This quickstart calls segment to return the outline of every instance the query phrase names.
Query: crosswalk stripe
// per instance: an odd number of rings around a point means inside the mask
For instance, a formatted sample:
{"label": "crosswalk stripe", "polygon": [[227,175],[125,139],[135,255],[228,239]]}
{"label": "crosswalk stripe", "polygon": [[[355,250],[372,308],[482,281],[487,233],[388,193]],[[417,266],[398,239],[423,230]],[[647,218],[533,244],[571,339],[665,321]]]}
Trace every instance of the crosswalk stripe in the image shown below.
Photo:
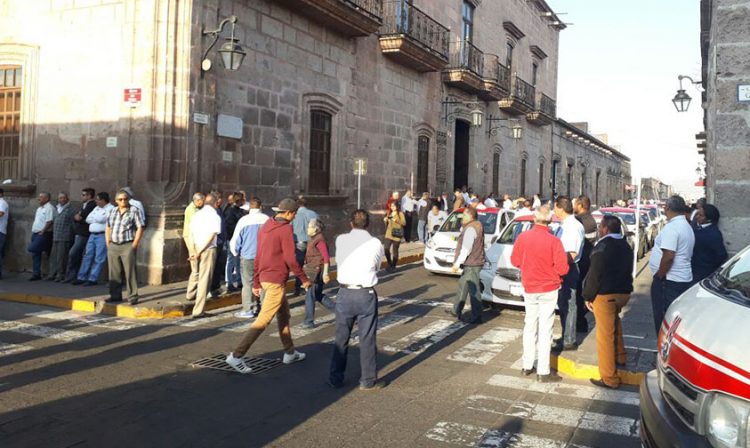
{"label": "crosswalk stripe", "polygon": [[172,324],[184,327],[193,327],[202,326],[214,322],[225,319],[234,318],[234,312],[240,308],[238,305],[233,307],[229,307],[221,309],[225,311],[220,314],[216,314],[212,316],[199,319],[194,319],[190,316],[184,317],[185,318],[176,319]]}
{"label": "crosswalk stripe", "polygon": [[494,386],[520,390],[544,393],[610,402],[638,406],[640,401],[639,393],[621,390],[612,390],[587,386],[578,384],[572,384],[568,382],[556,383],[541,383],[519,377],[497,374],[488,379],[487,384]]}
{"label": "crosswalk stripe", "polygon": [[387,296],[379,298],[379,302],[380,302],[386,305],[417,305],[433,307],[437,307],[452,308],[453,306],[450,302],[436,301],[432,300],[412,299],[401,299],[394,297],[390,297]]}
{"label": "crosswalk stripe", "polygon": [[33,348],[30,346],[17,344],[3,343],[0,342],[0,357],[29,350]]}
{"label": "crosswalk stripe", "polygon": [[454,361],[485,365],[496,356],[511,342],[521,337],[522,331],[517,329],[497,327],[485,333],[481,336],[448,356],[448,359]]}
{"label": "crosswalk stripe", "polygon": [[586,448],[585,446],[529,435],[485,428],[474,425],[450,422],[439,422],[425,434],[428,439],[450,444],[472,447],[487,448]]}
{"label": "crosswalk stripe", "polygon": [[434,344],[439,342],[450,335],[468,325],[459,321],[437,320],[415,332],[400,339],[392,344],[385,347],[384,350],[392,352],[399,352],[409,354],[418,354],[423,352]]}
{"label": "crosswalk stripe", "polygon": [[104,328],[112,330],[126,330],[143,326],[146,324],[135,322],[131,322],[112,317],[97,315],[83,315],[68,311],[42,311],[25,314],[29,316],[63,322],[68,322],[73,324],[78,323],[84,324],[88,326]]}
{"label": "crosswalk stripe", "polygon": [[[380,315],[378,318],[377,328],[376,332],[379,334],[394,327],[408,322],[414,320],[418,316],[412,316],[395,313],[387,313],[389,314]],[[359,345],[358,325],[356,322],[352,329],[349,346]],[[324,340],[323,343],[332,343],[335,341],[335,337],[331,337]]]}
{"label": "crosswalk stripe", "polygon": [[633,437],[637,436],[637,420],[632,418],[601,414],[599,413],[569,408],[564,408],[521,401],[515,401],[482,395],[472,395],[465,400],[466,408],[528,420],[590,430],[594,431]]}
{"label": "crosswalk stripe", "polygon": [[6,331],[24,334],[43,338],[47,338],[69,342],[92,336],[95,334],[71,330],[64,330],[56,328],[29,324],[23,322],[11,321],[6,321],[0,320],[0,331]]}

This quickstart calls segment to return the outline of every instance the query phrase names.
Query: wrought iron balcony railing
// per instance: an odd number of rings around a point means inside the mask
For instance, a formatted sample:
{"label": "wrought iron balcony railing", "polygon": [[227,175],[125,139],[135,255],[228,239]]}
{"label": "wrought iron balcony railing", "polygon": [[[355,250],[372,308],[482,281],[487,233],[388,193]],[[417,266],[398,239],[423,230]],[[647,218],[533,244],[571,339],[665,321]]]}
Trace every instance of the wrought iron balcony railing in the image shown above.
{"label": "wrought iron balcony railing", "polygon": [[470,42],[465,40],[453,42],[449,64],[449,69],[461,69],[470,71],[481,78],[484,72],[484,53]]}
{"label": "wrought iron balcony railing", "polygon": [[420,9],[404,0],[385,2],[383,14],[384,22],[379,35],[384,36],[397,34],[407,36],[427,50],[435,53],[447,60],[449,55],[449,30]]}
{"label": "wrought iron balcony railing", "polygon": [[507,91],[509,91],[511,82],[510,81],[511,77],[510,73],[510,69],[506,67],[500,63],[498,63],[498,83]]}
{"label": "wrought iron balcony railing", "polygon": [[339,2],[351,5],[367,15],[371,16],[373,19],[380,20],[383,16],[383,7],[382,0],[338,0]]}
{"label": "wrought iron balcony railing", "polygon": [[512,78],[511,93],[513,97],[519,100],[529,106],[534,107],[535,105],[535,87],[529,83],[523,80],[515,73]]}
{"label": "wrought iron balcony railing", "polygon": [[539,102],[539,106],[538,110],[544,114],[552,118],[556,117],[556,101],[544,94],[540,94]]}

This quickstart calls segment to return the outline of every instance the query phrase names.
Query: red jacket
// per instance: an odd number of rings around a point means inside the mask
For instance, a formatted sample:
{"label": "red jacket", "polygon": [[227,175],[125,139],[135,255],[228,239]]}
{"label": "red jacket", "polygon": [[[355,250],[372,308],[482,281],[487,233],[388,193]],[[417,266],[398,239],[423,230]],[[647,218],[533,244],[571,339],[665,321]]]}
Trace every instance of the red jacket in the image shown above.
{"label": "red jacket", "polygon": [[254,276],[253,288],[261,288],[261,282],[266,282],[286,285],[291,270],[302,282],[310,281],[296,261],[293,231],[290,222],[283,220],[269,219],[258,232],[257,253],[254,264]]}
{"label": "red jacket", "polygon": [[521,280],[526,293],[543,293],[560,289],[561,277],[568,273],[569,268],[567,255],[560,240],[550,233],[548,227],[535,224],[531,230],[523,233],[516,239],[511,257],[511,263],[521,269]]}

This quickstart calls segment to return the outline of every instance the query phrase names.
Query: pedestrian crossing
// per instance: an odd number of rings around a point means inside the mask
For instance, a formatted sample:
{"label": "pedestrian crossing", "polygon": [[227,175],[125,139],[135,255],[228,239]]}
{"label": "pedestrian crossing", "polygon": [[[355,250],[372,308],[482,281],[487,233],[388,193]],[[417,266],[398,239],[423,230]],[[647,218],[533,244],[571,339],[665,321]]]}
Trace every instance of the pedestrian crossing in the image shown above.
{"label": "pedestrian crossing", "polygon": [[[460,408],[465,410],[474,417],[470,422],[455,421],[439,419],[424,435],[425,439],[439,443],[434,446],[460,446],[490,448],[562,448],[639,447],[638,393],[625,390],[605,390],[567,380],[562,383],[552,384],[539,383],[532,379],[518,376],[499,374],[490,377],[481,393],[470,395],[462,401],[452,414],[460,414]],[[502,422],[498,427],[478,425],[476,421],[488,421],[488,419]]]}
{"label": "pedestrian crossing", "polygon": [[390,352],[397,352],[405,354],[420,354],[442,340],[468,325],[460,321],[452,321],[439,319],[416,331],[384,347],[384,350]]}

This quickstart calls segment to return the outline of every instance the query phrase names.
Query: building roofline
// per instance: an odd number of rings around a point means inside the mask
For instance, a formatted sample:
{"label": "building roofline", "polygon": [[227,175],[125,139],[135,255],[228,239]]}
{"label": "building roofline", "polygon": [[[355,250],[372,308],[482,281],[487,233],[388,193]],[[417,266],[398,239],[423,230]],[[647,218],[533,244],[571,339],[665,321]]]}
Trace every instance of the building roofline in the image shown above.
{"label": "building roofline", "polygon": [[557,118],[556,122],[562,127],[571,132],[577,135],[587,139],[608,150],[611,151],[614,156],[627,161],[630,163],[631,159],[618,150],[607,144],[603,142],[589,133],[585,132],[569,123],[561,118]]}
{"label": "building roofline", "polygon": [[546,1],[547,0],[531,0],[537,7],[540,11],[551,14],[550,19],[554,22],[560,23],[558,25],[554,25],[559,29],[557,30],[562,30],[567,28],[567,26],[552,9]]}

